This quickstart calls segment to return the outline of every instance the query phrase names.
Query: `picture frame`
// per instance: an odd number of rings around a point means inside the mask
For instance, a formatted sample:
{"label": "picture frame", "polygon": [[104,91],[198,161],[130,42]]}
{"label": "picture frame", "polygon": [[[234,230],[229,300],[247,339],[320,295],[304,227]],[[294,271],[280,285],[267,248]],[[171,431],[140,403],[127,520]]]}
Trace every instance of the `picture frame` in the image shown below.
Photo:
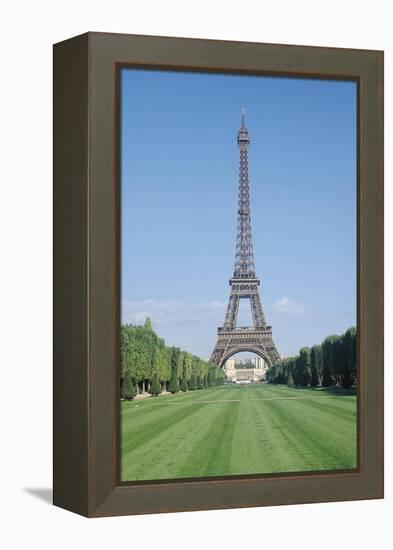
{"label": "picture frame", "polygon": [[[53,412],[53,497],[55,505],[88,517],[124,515],[383,498],[383,121],[383,52],[378,51],[207,40],[89,32],[54,45],[54,349]],[[124,66],[210,73],[248,74],[357,81],[357,222],[358,386],[358,467],[356,471],[324,472],[185,480],[121,483],[119,475],[119,338],[120,316],[119,287],[120,283],[119,102],[119,69]]]}

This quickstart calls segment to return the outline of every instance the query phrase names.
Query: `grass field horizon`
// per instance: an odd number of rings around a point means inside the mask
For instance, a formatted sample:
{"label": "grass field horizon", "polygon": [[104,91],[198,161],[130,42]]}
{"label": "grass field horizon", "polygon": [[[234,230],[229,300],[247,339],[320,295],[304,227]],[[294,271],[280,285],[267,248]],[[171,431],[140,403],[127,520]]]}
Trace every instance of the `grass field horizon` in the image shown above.
{"label": "grass field horizon", "polygon": [[353,469],[357,466],[356,423],[356,391],[327,388],[298,388],[268,384],[256,384],[245,387],[224,386],[121,403],[121,481],[133,481],[280,473]]}

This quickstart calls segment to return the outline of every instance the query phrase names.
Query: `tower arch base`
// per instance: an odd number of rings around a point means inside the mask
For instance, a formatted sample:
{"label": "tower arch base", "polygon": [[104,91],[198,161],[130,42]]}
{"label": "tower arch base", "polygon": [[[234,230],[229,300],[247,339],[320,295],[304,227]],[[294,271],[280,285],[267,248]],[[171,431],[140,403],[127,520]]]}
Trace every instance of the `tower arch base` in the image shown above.
{"label": "tower arch base", "polygon": [[272,366],[280,357],[272,338],[272,333],[270,327],[262,328],[243,328],[227,329],[224,327],[219,327],[217,341],[209,362],[221,368],[224,366],[226,360],[237,353],[245,351],[255,353],[264,359],[268,366]]}

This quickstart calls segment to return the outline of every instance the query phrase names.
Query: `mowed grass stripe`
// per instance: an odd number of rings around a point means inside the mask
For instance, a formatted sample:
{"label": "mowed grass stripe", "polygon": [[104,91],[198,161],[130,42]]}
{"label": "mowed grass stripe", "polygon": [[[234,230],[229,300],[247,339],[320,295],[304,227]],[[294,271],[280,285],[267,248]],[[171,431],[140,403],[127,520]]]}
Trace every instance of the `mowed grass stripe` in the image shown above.
{"label": "mowed grass stripe", "polygon": [[200,399],[207,398],[214,401],[222,399],[222,390],[226,389],[230,392],[234,392],[233,388],[221,388],[209,388],[201,390],[189,391],[185,393],[180,393],[173,395],[166,395],[153,398],[144,399],[138,400],[128,403],[129,406],[147,406],[159,404],[175,404],[191,402],[196,402]]}
{"label": "mowed grass stripe", "polygon": [[[355,461],[348,457],[348,449],[341,446],[342,442],[339,435],[332,439],[332,429],[327,429],[323,434],[317,419],[311,410],[302,411],[299,418],[298,412],[288,405],[277,402],[272,402],[267,406],[258,406],[255,402],[251,402],[249,408],[244,408],[239,424],[238,436],[232,441],[237,452],[233,453],[232,474],[257,473],[269,473],[322,469],[348,468],[355,467]],[[293,420],[288,423],[289,414]]]}
{"label": "mowed grass stripe", "polygon": [[194,408],[189,407],[173,408],[158,408],[154,410],[154,414],[147,415],[140,418],[129,416],[122,424],[122,453],[126,454],[131,450],[139,446],[152,441],[162,434],[169,430],[174,426],[178,425],[180,420],[185,419],[189,416],[194,415],[201,406]]}
{"label": "mowed grass stripe", "polygon": [[307,400],[306,407],[308,406],[317,409],[325,415],[332,415],[335,421],[339,418],[339,422],[343,422],[347,421],[352,423],[356,417],[356,402],[355,398],[351,397],[345,400],[331,396],[328,401],[323,402],[313,399]]}
{"label": "mowed grass stripe", "polygon": [[233,442],[234,448],[232,466],[233,474],[261,473],[271,473],[276,471],[278,458],[280,456],[281,465],[285,464],[285,455],[287,448],[287,444],[282,445],[282,441],[277,438],[277,433],[275,430],[275,415],[273,407],[273,401],[265,402],[261,402],[251,401],[242,411],[236,438]]}
{"label": "mowed grass stripe", "polygon": [[[122,421],[126,421],[131,418],[140,417],[144,417],[150,413],[155,414],[155,407],[163,407],[167,405],[182,405],[186,403],[197,403],[195,397],[196,392],[188,392],[184,394],[178,394],[174,397],[165,395],[152,398],[142,399],[121,403],[121,407],[122,413],[121,412]],[[215,401],[217,401],[216,391],[208,389],[203,391],[204,394],[209,394],[209,399],[211,398]]]}
{"label": "mowed grass stripe", "polygon": [[[122,479],[160,479],[180,477],[179,471],[186,471],[181,477],[189,477],[194,475],[203,476],[204,462],[197,462],[191,448],[199,446],[207,451],[207,456],[210,456],[209,445],[212,428],[217,422],[222,413],[222,408],[227,408],[225,404],[210,411],[204,406],[178,408],[174,409],[178,420],[168,425],[166,416],[162,415],[154,420],[155,437],[143,440],[132,431],[127,434],[132,443],[127,446],[127,450],[122,455]],[[148,430],[152,430],[151,425]]]}
{"label": "mowed grass stripe", "polygon": [[[188,456],[184,461],[179,471],[179,477],[197,477],[219,475],[224,471],[230,471],[230,466],[233,434],[238,424],[239,404],[233,404],[223,403],[223,405],[217,408],[213,418],[211,415],[211,407],[205,407],[203,415],[200,415],[198,426],[192,430],[189,438],[188,447]],[[194,438],[192,434],[196,433],[200,435]],[[212,417],[215,421],[209,421]]]}
{"label": "mowed grass stripe", "polygon": [[[294,397],[292,396],[288,397],[280,396],[273,397],[255,398],[248,398],[244,397],[241,399],[231,399],[209,400],[203,399],[192,401],[186,402],[173,402],[175,401],[164,403],[168,406],[190,404],[188,405],[201,404],[216,404],[240,402],[261,401],[268,401],[291,400],[300,400],[309,399],[313,400],[318,399],[335,399],[335,397],[330,395],[314,395],[312,396],[298,396]],[[150,402],[149,405],[152,406],[162,406],[162,403],[154,403]]]}
{"label": "mowed grass stripe", "polygon": [[275,443],[275,453],[282,458],[277,462],[273,472],[286,471],[294,471],[328,469],[353,468],[357,465],[351,450],[356,454],[356,426],[351,430],[352,426],[345,426],[341,423],[339,414],[328,416],[327,410],[322,413],[315,407],[316,401],[303,402],[302,407],[291,407],[288,402],[272,402],[270,408],[273,432],[272,438]]}
{"label": "mowed grass stripe", "polygon": [[[122,403],[122,480],[158,479],[304,471],[311,470],[326,470],[356,467],[356,397],[338,392],[305,389],[299,390],[283,386],[259,385],[242,388],[234,387],[215,388],[182,394],[167,398],[158,398],[137,402]],[[310,399],[287,399],[309,395]],[[166,405],[169,401],[177,403],[177,407]]]}

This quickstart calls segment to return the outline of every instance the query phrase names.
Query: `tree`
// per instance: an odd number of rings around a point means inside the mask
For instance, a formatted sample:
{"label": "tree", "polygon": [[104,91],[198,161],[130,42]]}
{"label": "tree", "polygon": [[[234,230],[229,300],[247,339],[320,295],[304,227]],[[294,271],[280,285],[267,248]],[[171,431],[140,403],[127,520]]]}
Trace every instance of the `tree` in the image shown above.
{"label": "tree", "polygon": [[343,388],[350,388],[356,380],[356,328],[351,326],[346,332],[343,337],[343,346],[344,350],[345,362],[344,370],[341,383]]}
{"label": "tree", "polygon": [[212,387],[216,386],[223,385],[225,380],[225,376],[223,370],[211,364],[208,364],[207,379],[207,381],[208,387]]}
{"label": "tree", "polygon": [[203,384],[202,379],[199,375],[197,378],[197,389],[203,389]]}
{"label": "tree", "polygon": [[353,383],[353,379],[351,373],[348,369],[346,369],[343,374],[341,381],[341,383],[342,387],[348,389],[352,387]]}
{"label": "tree", "polygon": [[322,345],[314,345],[311,349],[311,378],[310,385],[313,387],[319,386],[321,382],[322,370]]}
{"label": "tree", "polygon": [[151,321],[148,317],[142,326],[128,324],[121,327],[120,343],[121,349],[121,369],[120,376],[121,388],[126,373],[130,374],[133,385],[143,383],[145,388],[152,384],[154,375],[156,375],[160,388],[167,388],[174,392],[179,391],[179,380],[181,380],[183,387],[188,386],[192,376],[194,389],[208,385],[216,386],[223,383],[224,377],[221,370],[198,357],[174,347],[165,346],[165,341],[157,336],[153,329]]}
{"label": "tree", "polygon": [[150,317],[147,317],[144,323],[144,327],[145,331],[153,331],[152,325]]}
{"label": "tree", "polygon": [[185,378],[187,382],[189,381],[192,374],[192,354],[187,352],[184,354],[183,371],[182,377]]}
{"label": "tree", "polygon": [[164,384],[165,385],[169,382],[171,374],[171,349],[168,347],[164,347],[163,358],[163,372],[161,380]]}
{"label": "tree", "polygon": [[156,374],[154,374],[151,381],[150,392],[152,395],[153,396],[157,396],[161,393],[161,389],[160,384],[158,378]]}
{"label": "tree", "polygon": [[299,350],[300,377],[301,385],[304,386],[309,386],[311,379],[311,351],[309,347],[304,347]]}
{"label": "tree", "polygon": [[170,378],[170,348],[167,348],[163,339],[158,338],[155,344],[153,368],[153,372],[157,374],[160,385],[164,385]]}
{"label": "tree", "polygon": [[184,392],[186,392],[188,390],[188,386],[186,378],[183,378],[180,385],[180,390]]}
{"label": "tree", "polygon": [[310,385],[314,387],[320,385],[327,387],[334,385],[340,385],[344,388],[350,388],[356,380],[356,327],[351,327],[341,336],[334,335],[326,337],[321,345],[315,345],[310,349],[306,347],[301,348],[298,356],[278,360],[267,371],[266,378],[269,383],[282,384],[293,384],[297,386],[306,386]]}
{"label": "tree", "polygon": [[122,327],[120,336],[121,352],[121,377],[124,377],[126,371],[130,369],[129,361],[130,345],[130,340],[128,327]]}
{"label": "tree", "polygon": [[274,383],[274,382],[276,375],[277,368],[275,364],[268,369],[266,376],[268,383]]}
{"label": "tree", "polygon": [[322,386],[327,387],[334,385],[334,381],[332,375],[333,374],[334,358],[333,352],[334,344],[338,336],[329,336],[323,341],[322,346],[323,369],[322,372]]}
{"label": "tree", "polygon": [[192,391],[196,389],[196,381],[194,375],[192,374],[190,379],[188,385],[189,390]]}
{"label": "tree", "polygon": [[123,381],[121,390],[121,394],[124,400],[131,400],[135,397],[136,393],[136,392],[131,376],[129,372],[126,372]]}
{"label": "tree", "polygon": [[346,367],[346,358],[344,342],[344,336],[337,336],[334,341],[332,350],[333,354],[332,373],[333,379],[336,385],[342,385],[342,380]]}
{"label": "tree", "polygon": [[282,365],[280,371],[280,372],[277,379],[277,383],[280,384],[285,384],[286,382],[287,377],[287,373],[284,367]]}
{"label": "tree", "polygon": [[129,362],[133,379],[137,382],[150,379],[154,361],[153,352],[153,347],[149,341],[153,339],[154,332],[142,326],[129,326],[128,330],[130,342],[129,351]]}
{"label": "tree", "polygon": [[294,382],[294,385],[298,386],[302,385],[302,364],[299,356],[294,357],[294,365],[292,371],[293,378]]}
{"label": "tree", "polygon": [[172,371],[170,381],[168,387],[168,391],[173,394],[178,392],[179,390],[178,378],[177,377],[176,369],[172,368]]}

